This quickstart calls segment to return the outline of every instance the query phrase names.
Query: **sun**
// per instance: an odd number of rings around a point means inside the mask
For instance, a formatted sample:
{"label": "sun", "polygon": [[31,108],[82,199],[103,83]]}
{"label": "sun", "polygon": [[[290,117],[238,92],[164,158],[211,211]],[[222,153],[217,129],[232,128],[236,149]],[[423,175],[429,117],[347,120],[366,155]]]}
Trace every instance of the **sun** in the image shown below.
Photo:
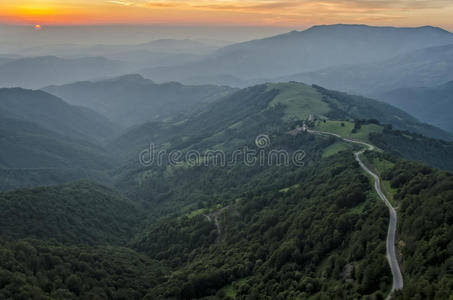
{"label": "sun", "polygon": [[41,30],[42,29],[41,25],[38,24],[34,26],[34,29],[37,30]]}

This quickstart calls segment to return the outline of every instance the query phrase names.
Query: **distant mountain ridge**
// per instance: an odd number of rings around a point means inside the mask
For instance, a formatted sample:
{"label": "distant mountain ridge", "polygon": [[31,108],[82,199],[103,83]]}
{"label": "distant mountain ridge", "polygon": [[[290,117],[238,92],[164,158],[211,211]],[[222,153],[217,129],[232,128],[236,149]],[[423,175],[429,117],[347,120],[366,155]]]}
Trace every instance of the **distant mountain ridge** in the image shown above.
{"label": "distant mountain ridge", "polygon": [[161,51],[167,53],[193,53],[197,51],[200,53],[207,53],[213,51],[218,48],[209,44],[194,40],[186,39],[157,39],[159,40],[154,40],[150,42],[138,45],[139,46],[145,46],[149,50],[157,51]]}
{"label": "distant mountain ridge", "polygon": [[113,160],[104,149],[99,146],[84,140],[70,138],[60,135],[55,132],[45,129],[34,123],[14,119],[10,119],[0,116],[0,168],[79,168],[103,170],[112,166]]}
{"label": "distant mountain ridge", "polygon": [[191,63],[177,67],[147,69],[141,72],[146,76],[160,81],[171,80],[178,80],[184,82],[194,76],[194,74],[207,76],[228,75],[248,80],[255,79],[260,77],[269,78],[291,74],[313,71],[325,68],[347,64],[363,63],[384,60],[406,52],[433,46],[438,46],[453,43],[453,34],[440,28],[430,27],[409,28],[377,27],[362,25],[325,25],[313,27],[301,32],[295,31],[273,37],[231,45],[218,50],[197,63]]}
{"label": "distant mountain ridge", "polygon": [[122,63],[101,57],[87,57],[71,59],[55,57],[56,56],[43,56],[39,57],[31,57],[12,60],[0,65],[0,87],[11,87],[38,88],[53,84],[62,84],[84,79],[92,79],[110,77],[115,74],[121,74],[126,73],[127,68]]}
{"label": "distant mountain ridge", "polygon": [[110,167],[113,163],[112,159],[108,153],[99,145],[101,141],[112,135],[118,129],[115,125],[99,114],[86,108],[69,105],[60,99],[43,91],[36,91],[17,88],[0,89],[0,168],[81,168],[102,170]]}
{"label": "distant mountain ridge", "polygon": [[453,133],[453,120],[452,116],[453,108],[453,81],[439,86],[431,87],[403,88],[390,91],[382,94],[380,98],[385,101],[410,113],[425,122],[431,123],[441,128]]}
{"label": "distant mountain ridge", "polygon": [[87,108],[70,105],[55,96],[39,90],[34,91],[20,88],[4,88],[0,90],[0,116],[30,122],[37,124],[41,127],[72,138],[95,139],[101,140],[109,137],[117,130],[117,126],[103,116]]}
{"label": "distant mountain ridge", "polygon": [[453,42],[452,44],[421,49],[410,52],[381,61],[375,63],[357,64],[340,66],[323,69],[318,71],[295,74],[274,79],[271,81],[286,81],[291,80],[305,82],[312,84],[318,84],[332,89],[346,91],[353,93],[359,93],[373,97],[377,97],[388,91],[399,88],[407,88],[425,86],[436,86],[449,80],[453,80]]}
{"label": "distant mountain ridge", "polygon": [[125,127],[136,125],[150,121],[161,120],[198,109],[200,105],[215,101],[231,93],[234,89],[224,86],[213,86],[209,85],[197,86],[186,86],[176,82],[158,84],[137,74],[133,74],[95,82],[78,82],[61,86],[50,86],[43,89],[48,92],[62,98],[72,104],[88,107],[106,116],[111,120]]}

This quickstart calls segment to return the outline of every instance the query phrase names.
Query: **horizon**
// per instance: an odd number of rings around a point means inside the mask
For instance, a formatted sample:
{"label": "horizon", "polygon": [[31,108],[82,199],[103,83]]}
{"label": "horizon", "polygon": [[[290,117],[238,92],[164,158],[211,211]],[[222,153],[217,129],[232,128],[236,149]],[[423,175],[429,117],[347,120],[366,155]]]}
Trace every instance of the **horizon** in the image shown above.
{"label": "horizon", "polygon": [[0,24],[0,36],[5,42],[0,47],[0,53],[13,51],[17,48],[36,46],[73,44],[72,45],[128,44],[132,45],[164,39],[175,40],[193,40],[203,42],[221,47],[231,44],[266,38],[288,33],[295,31],[302,32],[314,27],[329,26],[363,26],[381,28],[398,28],[413,29],[430,27],[444,30],[453,33],[447,28],[432,25],[408,26],[378,26],[370,24],[357,23],[316,24],[306,27],[283,27],[261,26],[225,25],[213,26],[184,26],[160,24],[106,24],[84,25],[53,25],[47,26],[39,24],[32,25],[16,24]]}
{"label": "horizon", "polygon": [[125,1],[115,0],[105,1],[101,0],[89,1],[85,0],[77,2],[57,0],[35,0],[24,4],[18,0],[13,0],[6,3],[0,4],[0,23],[33,26],[37,24],[45,26],[61,25],[73,26],[117,24],[181,26],[258,26],[307,28],[317,24],[363,24],[400,27],[417,27],[427,24],[453,31],[453,23],[450,17],[453,13],[453,3],[442,0],[430,1],[426,0],[416,1],[399,0],[395,1],[331,0],[322,1],[310,0],[289,1],[279,0],[270,1],[256,0],[239,1],[235,0],[225,1],[200,0],[192,1],[171,1],[165,0],[159,1],[129,0]]}

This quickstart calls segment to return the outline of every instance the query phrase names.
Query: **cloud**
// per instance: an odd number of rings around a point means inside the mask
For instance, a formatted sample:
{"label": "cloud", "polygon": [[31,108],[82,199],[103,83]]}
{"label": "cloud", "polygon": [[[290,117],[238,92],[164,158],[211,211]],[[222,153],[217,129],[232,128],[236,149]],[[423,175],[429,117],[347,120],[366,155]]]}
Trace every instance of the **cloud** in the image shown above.
{"label": "cloud", "polygon": [[[80,0],[84,3],[103,3],[109,5],[110,13],[109,18],[133,20],[137,22],[158,22],[197,23],[265,25],[294,26],[304,27],[315,24],[350,23],[368,23],[376,25],[415,26],[430,24],[435,26],[452,25],[450,16],[453,11],[453,0],[241,0],[194,0],[190,1],[172,0]],[[107,19],[104,14],[101,19]],[[99,15],[103,12],[99,10]]]}
{"label": "cloud", "polygon": [[393,15],[401,11],[419,10],[433,8],[453,7],[452,0],[319,0],[245,0],[241,1],[237,0],[196,0],[192,1],[170,0],[160,0],[156,1],[152,0],[145,1],[141,0],[135,0],[135,4],[150,8],[172,8],[196,10],[218,11],[244,13],[272,14],[277,16],[300,15],[309,10],[313,14],[321,14],[327,12],[333,15],[349,13],[350,14],[358,14],[362,13],[379,15],[383,14],[388,16]]}
{"label": "cloud", "polygon": [[181,8],[186,7],[188,6],[186,2],[173,2],[167,1],[169,2],[159,1],[160,2],[154,1],[148,1],[147,3],[143,5],[144,7],[153,8],[167,8],[165,7],[172,8]]}
{"label": "cloud", "polygon": [[[133,2],[134,6],[154,10],[162,10],[169,14],[178,14],[180,20],[185,16],[201,22],[203,18],[224,23],[233,22],[244,22],[252,24],[259,24],[293,26],[328,23],[367,23],[393,25],[402,24],[425,25],[426,20],[419,15],[426,14],[425,10],[435,11],[439,15],[444,15],[449,11],[453,11],[453,0],[447,0],[241,0],[195,0],[191,1],[173,0],[111,0],[120,2],[125,1]],[[436,20],[432,16],[430,20]]]}
{"label": "cloud", "polygon": [[333,4],[349,6],[373,8],[393,8],[397,7],[410,9],[413,8],[439,8],[448,6],[452,6],[451,0],[295,0],[291,1],[285,0],[245,0],[241,1],[237,0],[196,0],[192,1],[166,0],[155,1],[151,0],[147,1],[139,0],[135,0],[134,3],[141,4],[146,1],[149,6],[183,6],[217,8],[233,9],[252,8],[250,9],[273,8],[302,7],[306,5],[315,4],[323,5],[324,4]]}
{"label": "cloud", "polygon": [[449,0],[325,0],[323,1],[310,1],[313,2],[320,2],[337,4],[344,5],[348,7],[352,6],[354,7],[358,7],[376,9],[390,9],[394,8],[409,9],[419,9],[434,8],[451,7],[453,3]]}
{"label": "cloud", "polygon": [[[279,9],[295,7],[298,7],[302,4],[297,1],[274,1],[270,2],[266,1],[253,1],[233,2],[218,2],[212,1],[211,3],[207,3],[203,4],[203,3],[192,5],[192,7],[205,8],[223,9],[232,10],[242,10],[247,9],[251,10],[272,9]],[[197,1],[192,1],[193,3]],[[266,2],[262,4],[261,2]]]}
{"label": "cloud", "polygon": [[120,5],[127,6],[131,6],[135,4],[131,2],[120,1],[114,0],[110,0],[106,2],[108,2],[108,3]]}

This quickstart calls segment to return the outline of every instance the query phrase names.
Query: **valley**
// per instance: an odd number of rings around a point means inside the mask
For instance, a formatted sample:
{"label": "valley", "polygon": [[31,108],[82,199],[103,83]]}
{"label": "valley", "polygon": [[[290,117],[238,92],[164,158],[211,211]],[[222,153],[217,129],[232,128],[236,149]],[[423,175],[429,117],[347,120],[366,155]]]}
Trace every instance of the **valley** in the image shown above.
{"label": "valley", "polygon": [[[261,85],[237,91],[212,103],[181,121],[156,121],[132,129],[110,143],[116,150],[111,155],[121,162],[120,168],[107,167],[93,180],[110,188],[86,182],[52,186],[3,193],[5,213],[2,237],[12,243],[18,239],[24,240],[29,247],[54,251],[52,247],[87,247],[101,251],[102,247],[113,247],[117,252],[126,247],[134,255],[144,255],[159,267],[152,285],[140,287],[135,296],[130,289],[121,291],[133,298],[151,297],[202,298],[214,294],[221,298],[224,293],[236,298],[250,294],[287,297],[316,298],[333,293],[347,298],[362,295],[387,296],[391,290],[395,298],[405,294],[396,254],[401,253],[400,242],[406,238],[396,225],[396,215],[381,189],[380,182],[390,185],[385,171],[381,178],[365,166],[359,155],[366,157],[389,155],[386,147],[362,154],[362,148],[380,140],[385,141],[399,132],[379,122],[391,122],[415,143],[419,135],[408,130],[433,130],[395,108],[375,102],[302,84],[291,83]],[[217,148],[231,154],[240,144],[252,147],[255,137],[263,132],[269,135],[272,148],[293,152],[301,148],[307,153],[304,166],[248,166],[242,163],[226,167],[213,165],[178,167],[167,165],[139,166],[138,153],[151,141],[169,150],[174,149],[204,151]],[[16,222],[24,219],[18,212],[35,215],[37,207],[42,215],[40,225],[32,225],[33,219],[29,219],[27,228]],[[309,131],[292,136],[287,131],[309,121]],[[72,294],[105,293],[91,290],[79,284],[78,289],[68,286]],[[405,145],[400,155],[387,158],[406,166],[404,155],[411,155]],[[404,272],[405,283],[412,287],[413,274]],[[275,282],[271,291],[265,288],[263,277]],[[397,198],[401,187],[391,185],[392,197]],[[34,241],[47,241],[50,237],[53,244],[44,247]],[[368,101],[375,109],[366,110],[363,101]],[[353,275],[342,275],[345,269],[352,269]],[[140,276],[145,269],[131,271]],[[313,275],[301,278],[301,272]],[[15,244],[1,244],[8,249]],[[71,175],[67,180],[72,181],[78,178]],[[360,115],[370,120],[353,118]],[[48,203],[54,212],[48,213]],[[5,290],[14,293],[13,286]],[[382,112],[392,110],[390,116]],[[386,254],[389,258],[390,266],[386,263]],[[298,277],[301,283],[293,284]],[[32,231],[26,228],[44,229]],[[81,179],[89,173],[83,172]]]}
{"label": "valley", "polygon": [[[177,35],[174,28],[161,25],[118,25],[54,26],[42,22],[33,28],[0,27],[0,77],[0,299],[70,300],[74,299],[199,300],[315,300],[364,299],[368,300],[453,299],[453,133],[451,125],[452,46],[453,33],[434,26],[400,27],[349,24],[315,25],[293,31],[284,28],[187,26]],[[266,9],[296,12],[297,3],[213,4],[205,3],[201,15],[236,12],[237,22],[259,9],[264,19]],[[108,11],[119,5],[123,14],[141,10],[166,12],[182,4],[110,1]],[[375,2],[357,8],[363,16]],[[317,5],[333,9],[345,3]],[[397,8],[400,14],[412,4],[406,3]],[[274,26],[291,15],[273,19]],[[193,3],[183,9],[202,9]],[[416,11],[421,13],[427,4],[419,4]],[[266,37],[265,30],[278,34]],[[378,12],[390,4],[381,3]],[[233,31],[228,37],[219,33]]]}

